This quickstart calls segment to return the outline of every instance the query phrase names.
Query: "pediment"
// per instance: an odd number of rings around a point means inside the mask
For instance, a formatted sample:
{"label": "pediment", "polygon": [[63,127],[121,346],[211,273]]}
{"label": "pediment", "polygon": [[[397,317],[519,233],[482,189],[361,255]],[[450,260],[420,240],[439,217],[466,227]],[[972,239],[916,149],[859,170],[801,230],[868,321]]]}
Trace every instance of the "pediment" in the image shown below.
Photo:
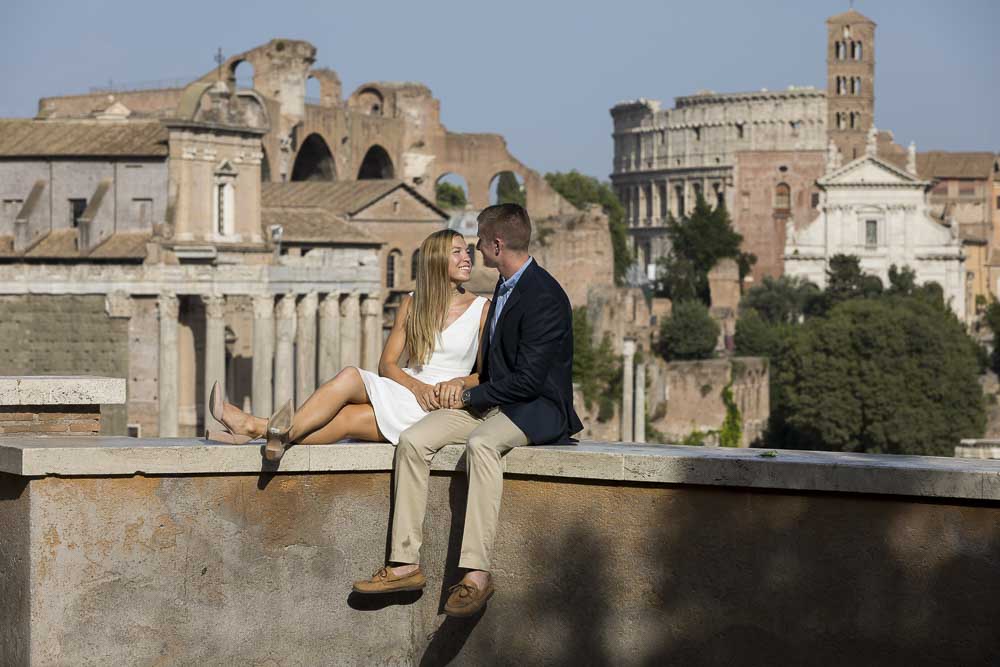
{"label": "pediment", "polygon": [[365,205],[350,216],[352,220],[425,222],[444,223],[448,218],[441,210],[409,188],[401,186],[392,190],[375,200]]}
{"label": "pediment", "polygon": [[923,187],[930,183],[889,163],[874,157],[867,156],[853,161],[818,180],[818,184],[822,186],[869,186],[874,185]]}

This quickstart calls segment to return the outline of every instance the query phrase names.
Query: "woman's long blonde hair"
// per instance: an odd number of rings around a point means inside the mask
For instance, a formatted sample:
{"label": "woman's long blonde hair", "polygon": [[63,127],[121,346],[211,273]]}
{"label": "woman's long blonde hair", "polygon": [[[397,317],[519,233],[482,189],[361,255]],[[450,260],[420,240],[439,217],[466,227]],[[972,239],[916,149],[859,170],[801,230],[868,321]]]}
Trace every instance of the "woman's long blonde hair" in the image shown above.
{"label": "woman's long blonde hair", "polygon": [[423,241],[419,250],[416,284],[412,303],[405,323],[406,345],[410,366],[421,366],[428,361],[435,348],[446,319],[451,295],[451,288],[448,272],[453,237],[463,238],[455,230],[442,230],[432,234]]}

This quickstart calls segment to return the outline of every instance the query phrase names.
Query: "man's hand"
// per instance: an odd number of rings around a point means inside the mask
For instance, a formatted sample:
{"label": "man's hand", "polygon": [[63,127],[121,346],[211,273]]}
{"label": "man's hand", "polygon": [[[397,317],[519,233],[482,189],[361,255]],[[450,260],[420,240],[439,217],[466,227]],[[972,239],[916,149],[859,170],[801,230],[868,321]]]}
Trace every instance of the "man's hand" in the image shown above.
{"label": "man's hand", "polygon": [[435,392],[442,407],[456,409],[463,407],[461,398],[465,385],[465,381],[461,378],[456,378],[451,380],[439,383],[435,387]]}
{"label": "man's hand", "polygon": [[436,386],[420,383],[411,389],[419,406],[426,412],[430,412],[441,408],[442,404],[437,397],[437,390]]}

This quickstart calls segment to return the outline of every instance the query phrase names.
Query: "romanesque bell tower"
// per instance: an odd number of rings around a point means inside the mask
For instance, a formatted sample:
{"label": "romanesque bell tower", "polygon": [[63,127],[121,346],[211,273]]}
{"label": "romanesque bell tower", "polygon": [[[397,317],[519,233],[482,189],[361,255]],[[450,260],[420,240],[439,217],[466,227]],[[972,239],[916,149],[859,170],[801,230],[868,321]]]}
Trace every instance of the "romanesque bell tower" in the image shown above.
{"label": "romanesque bell tower", "polygon": [[874,95],[875,67],[874,38],[876,23],[852,9],[844,13],[831,17],[827,20],[828,34],[827,58],[828,70],[827,98],[828,102],[828,134],[840,150],[845,162],[864,155],[867,134],[874,121]]}

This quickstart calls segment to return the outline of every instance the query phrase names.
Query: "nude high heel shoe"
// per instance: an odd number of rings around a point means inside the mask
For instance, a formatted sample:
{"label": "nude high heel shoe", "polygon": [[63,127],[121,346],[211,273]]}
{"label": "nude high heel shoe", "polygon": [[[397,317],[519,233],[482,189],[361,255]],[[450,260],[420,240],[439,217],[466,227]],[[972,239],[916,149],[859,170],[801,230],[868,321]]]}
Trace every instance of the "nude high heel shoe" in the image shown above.
{"label": "nude high heel shoe", "polygon": [[254,439],[250,436],[234,433],[230,427],[223,421],[223,416],[224,402],[220,384],[217,380],[213,386],[210,394],[209,405],[209,409],[212,417],[223,426],[224,430],[220,431],[207,429],[205,435],[206,439],[229,444],[245,444]]}
{"label": "nude high heel shoe", "polygon": [[294,414],[294,408],[292,400],[288,400],[282,407],[269,418],[266,429],[267,443],[263,454],[267,460],[275,462],[281,459],[287,447]]}

